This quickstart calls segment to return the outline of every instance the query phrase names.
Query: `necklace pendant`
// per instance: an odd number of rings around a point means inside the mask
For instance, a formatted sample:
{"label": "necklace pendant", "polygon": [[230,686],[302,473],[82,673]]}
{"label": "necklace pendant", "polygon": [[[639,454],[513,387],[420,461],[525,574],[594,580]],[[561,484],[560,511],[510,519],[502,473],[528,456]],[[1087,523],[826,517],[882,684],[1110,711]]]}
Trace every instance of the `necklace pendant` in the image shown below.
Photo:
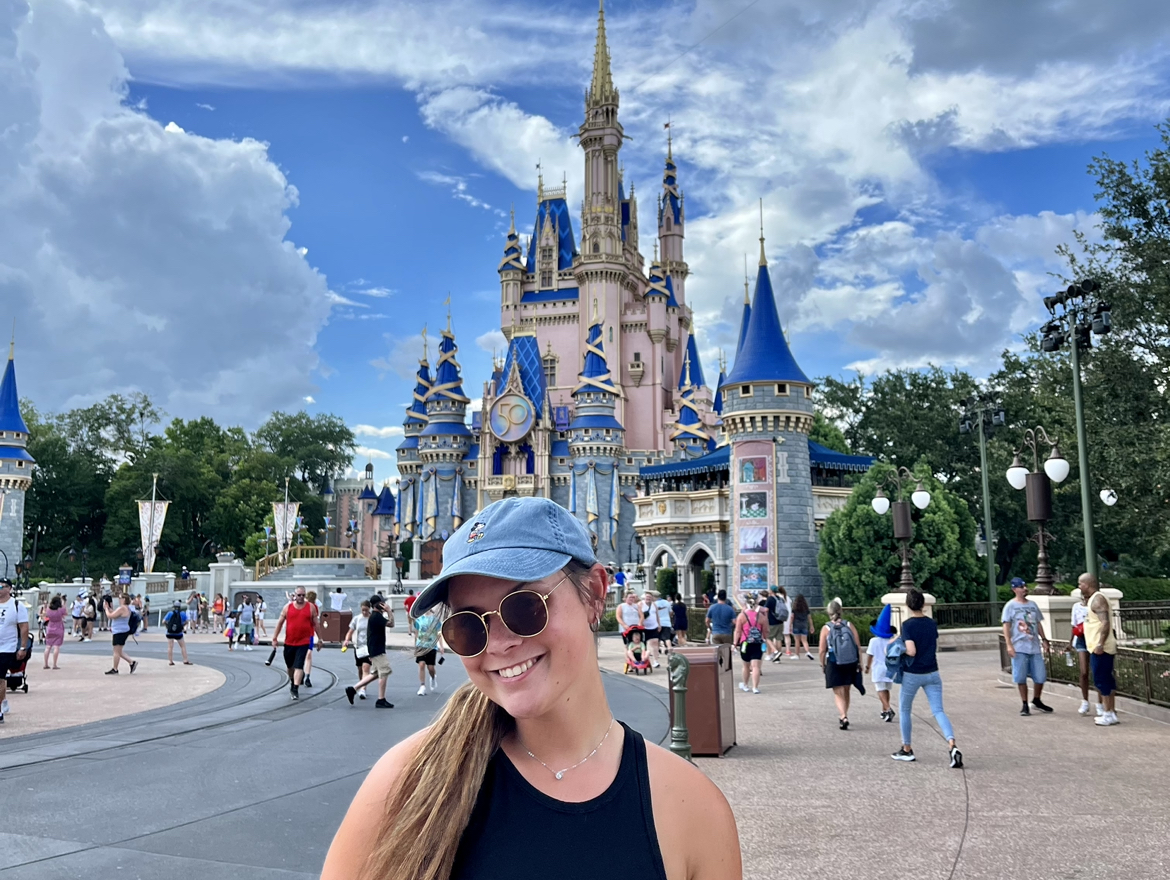
{"label": "necklace pendant", "polygon": [[558,781],[562,779],[564,775],[564,771],[559,771],[555,773],[555,777]]}

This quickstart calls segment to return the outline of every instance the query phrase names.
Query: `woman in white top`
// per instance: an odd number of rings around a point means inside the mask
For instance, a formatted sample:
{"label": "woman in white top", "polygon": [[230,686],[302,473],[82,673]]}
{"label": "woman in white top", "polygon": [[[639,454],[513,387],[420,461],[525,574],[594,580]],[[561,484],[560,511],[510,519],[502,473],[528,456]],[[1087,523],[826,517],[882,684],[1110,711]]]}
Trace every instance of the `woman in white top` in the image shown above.
{"label": "woman in white top", "polygon": [[652,667],[656,668],[661,665],[657,660],[660,638],[659,630],[660,626],[655,601],[658,595],[653,591],[646,591],[643,596],[643,600],[640,606],[644,616],[642,627],[645,631],[644,639],[647,645],[647,654],[650,660]]}
{"label": "woman in white top", "polygon": [[[369,617],[371,612],[371,607],[369,601],[362,601],[359,615],[353,617],[342,648],[352,644],[353,648],[359,683],[363,680],[370,670],[370,665],[367,643]],[[366,699],[365,686],[357,689],[357,696],[361,699]]]}
{"label": "woman in white top", "polygon": [[1072,636],[1069,649],[1075,651],[1078,659],[1079,667],[1079,685],[1082,695],[1082,703],[1078,711],[1082,715],[1088,715],[1091,711],[1089,700],[1089,655],[1084,632],[1084,623],[1090,611],[1083,597],[1071,609]]}
{"label": "woman in white top", "polygon": [[262,596],[258,595],[256,603],[255,614],[255,619],[259,635],[268,636],[265,624],[266,604]]}
{"label": "woman in white top", "polygon": [[626,593],[624,602],[618,605],[614,612],[625,644],[630,644],[630,632],[633,628],[642,626],[644,616],[636,598],[636,594],[632,591]]}

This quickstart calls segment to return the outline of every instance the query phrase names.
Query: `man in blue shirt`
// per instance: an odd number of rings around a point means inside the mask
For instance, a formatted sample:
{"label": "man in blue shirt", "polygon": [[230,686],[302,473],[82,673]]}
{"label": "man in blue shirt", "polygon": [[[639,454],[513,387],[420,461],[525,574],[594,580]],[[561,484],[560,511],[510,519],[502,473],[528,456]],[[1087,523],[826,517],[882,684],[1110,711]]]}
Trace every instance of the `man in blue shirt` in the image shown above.
{"label": "man in blue shirt", "polygon": [[720,590],[717,595],[717,601],[707,610],[706,619],[709,641],[713,644],[732,644],[734,625],[736,611],[728,604],[726,590]]}

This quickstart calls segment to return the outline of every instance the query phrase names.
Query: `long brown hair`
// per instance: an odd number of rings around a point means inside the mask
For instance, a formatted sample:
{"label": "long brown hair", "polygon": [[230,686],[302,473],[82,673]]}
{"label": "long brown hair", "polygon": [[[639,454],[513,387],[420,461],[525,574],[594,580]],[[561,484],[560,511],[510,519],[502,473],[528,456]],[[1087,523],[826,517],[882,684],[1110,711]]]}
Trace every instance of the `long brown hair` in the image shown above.
{"label": "long brown hair", "polygon": [[[514,729],[514,719],[469,682],[457,689],[401,771],[395,787],[387,795],[382,821],[376,836],[377,842],[359,876],[364,880],[406,877],[416,880],[449,880],[461,839],[471,816],[490,761],[507,734]],[[591,568],[571,560],[564,568],[586,607],[596,607],[603,594],[592,593],[587,577]],[[595,632],[599,624],[595,618],[591,626]]]}

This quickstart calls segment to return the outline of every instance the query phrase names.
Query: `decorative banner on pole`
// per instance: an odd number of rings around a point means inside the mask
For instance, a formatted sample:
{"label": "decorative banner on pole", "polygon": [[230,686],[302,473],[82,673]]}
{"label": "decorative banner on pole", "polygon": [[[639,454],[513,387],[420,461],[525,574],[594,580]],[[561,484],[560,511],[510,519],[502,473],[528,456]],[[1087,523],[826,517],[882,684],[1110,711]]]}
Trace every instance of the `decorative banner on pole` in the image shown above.
{"label": "decorative banner on pole", "polygon": [[453,520],[453,529],[457,530],[462,524],[461,510],[462,506],[461,496],[462,492],[462,468],[457,468],[455,473],[452,500],[450,510]]}
{"label": "decorative banner on pole", "polygon": [[437,527],[438,505],[438,495],[437,491],[438,481],[437,472],[432,468],[424,478],[424,523],[422,533],[423,537],[428,540],[434,536]]}
{"label": "decorative banner on pole", "polygon": [[285,553],[291,544],[292,537],[299,511],[299,502],[273,502],[274,529],[277,541],[277,553]]}
{"label": "decorative banner on pole", "polygon": [[595,535],[598,530],[596,524],[599,517],[598,500],[598,496],[596,482],[596,471],[591,461],[589,468],[586,501],[587,523]]}
{"label": "decorative banner on pole", "polygon": [[611,548],[616,550],[617,531],[618,531],[620,511],[619,474],[616,464],[614,465],[612,476],[612,483],[610,505],[611,510],[610,513],[611,524],[610,529],[610,540]]}
{"label": "decorative banner on pole", "polygon": [[139,510],[140,530],[144,560],[143,565],[144,573],[151,573],[156,560],[157,548],[166,517],[169,501],[154,501],[138,501]]}

